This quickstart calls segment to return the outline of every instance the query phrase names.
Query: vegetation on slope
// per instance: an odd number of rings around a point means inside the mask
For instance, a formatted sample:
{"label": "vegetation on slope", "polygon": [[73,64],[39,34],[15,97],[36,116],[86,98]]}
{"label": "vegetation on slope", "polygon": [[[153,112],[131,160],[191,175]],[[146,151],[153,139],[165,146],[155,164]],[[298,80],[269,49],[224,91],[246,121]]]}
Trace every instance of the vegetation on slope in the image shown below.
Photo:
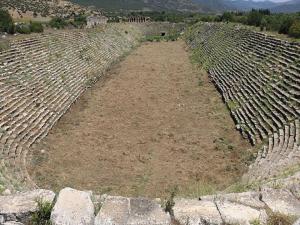
{"label": "vegetation on slope", "polygon": [[268,10],[258,10],[254,9],[249,12],[225,12],[221,15],[201,15],[193,17],[192,24],[200,21],[207,22],[230,22],[239,23],[260,28],[261,31],[270,31],[277,32],[280,34],[286,34],[294,38],[300,38],[300,13],[282,14],[284,13],[278,14],[272,13]]}

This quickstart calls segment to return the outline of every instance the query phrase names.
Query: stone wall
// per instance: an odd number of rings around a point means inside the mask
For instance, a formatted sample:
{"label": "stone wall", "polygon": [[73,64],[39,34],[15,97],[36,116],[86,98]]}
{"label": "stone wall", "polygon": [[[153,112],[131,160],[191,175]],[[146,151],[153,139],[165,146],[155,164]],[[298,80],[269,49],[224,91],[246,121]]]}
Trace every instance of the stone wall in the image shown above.
{"label": "stone wall", "polygon": [[[258,192],[247,192],[243,193],[208,196],[202,196],[197,199],[190,199],[176,198],[171,200],[173,203],[169,210],[161,205],[165,205],[165,201],[160,199],[153,200],[144,198],[130,198],[118,196],[96,195],[89,191],[80,191],[70,188],[64,188],[57,195],[51,191],[38,189],[33,191],[20,193],[14,195],[4,196],[0,196],[0,225],[17,224],[31,224],[33,221],[33,214],[38,215],[46,202],[52,206],[44,218],[48,219],[52,225],[207,225],[240,224],[244,225],[255,224],[273,224],[268,222],[272,217],[281,215],[288,215],[287,219],[292,223],[300,217],[300,207],[299,200],[288,190],[280,190],[265,188]],[[38,206],[38,202],[43,203]]]}
{"label": "stone wall", "polygon": [[187,40],[194,53],[194,59],[203,65],[207,69],[212,80],[222,95],[241,134],[255,145],[261,146],[255,162],[251,166],[245,178],[252,182],[260,181],[281,175],[287,171],[300,169],[300,139],[300,67],[299,61],[300,55],[300,45],[250,30],[239,25],[216,23],[200,23],[193,26],[187,34]]}

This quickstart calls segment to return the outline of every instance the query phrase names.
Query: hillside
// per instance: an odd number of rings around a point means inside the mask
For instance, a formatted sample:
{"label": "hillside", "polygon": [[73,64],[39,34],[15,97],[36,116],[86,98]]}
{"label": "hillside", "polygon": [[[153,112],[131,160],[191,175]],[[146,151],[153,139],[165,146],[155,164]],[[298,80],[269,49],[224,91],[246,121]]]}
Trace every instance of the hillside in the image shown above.
{"label": "hillside", "polygon": [[277,6],[272,8],[271,10],[274,12],[299,12],[300,10],[300,0],[293,0],[291,1],[290,1],[284,4],[277,5]]}
{"label": "hillside", "polygon": [[226,5],[233,9],[244,10],[250,10],[254,8],[255,9],[268,8],[272,8],[280,4],[276,3],[275,3],[271,1],[267,0],[268,1],[263,1],[259,2],[251,0],[247,1],[248,0],[223,0]]}
{"label": "hillside", "polygon": [[193,3],[192,0],[100,0],[71,0],[72,2],[83,5],[88,6],[92,5],[98,8],[100,8],[108,10],[158,10],[191,11],[203,11],[203,8],[198,4]]}

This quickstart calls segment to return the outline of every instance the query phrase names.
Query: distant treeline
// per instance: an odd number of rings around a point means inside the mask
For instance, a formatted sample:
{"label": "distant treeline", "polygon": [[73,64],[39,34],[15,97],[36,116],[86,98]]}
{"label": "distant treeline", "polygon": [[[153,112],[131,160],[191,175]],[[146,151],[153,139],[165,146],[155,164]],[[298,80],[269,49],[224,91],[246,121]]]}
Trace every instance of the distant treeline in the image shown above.
{"label": "distant treeline", "polygon": [[[180,22],[184,22],[192,24],[200,21],[209,22],[233,22],[258,27],[262,30],[270,31],[274,31],[282,34],[286,34],[292,37],[296,38],[300,38],[300,12],[298,13],[287,14],[281,13],[272,13],[268,10],[263,9],[259,10],[254,9],[248,12],[225,12],[219,15],[214,15],[194,13],[168,12],[132,12],[120,16],[140,16],[150,17],[152,21],[165,21],[177,23]],[[114,18],[115,15],[107,15],[111,18]],[[115,19],[114,22],[119,19]],[[118,18],[120,15],[118,13]]]}
{"label": "distant treeline", "polygon": [[280,34],[286,34],[292,37],[296,38],[300,38],[300,13],[286,14],[281,13],[279,14],[274,14],[267,10],[256,10],[254,9],[249,12],[226,12],[221,15],[203,15],[198,17],[194,22],[201,21],[210,22],[214,21],[215,22],[234,22],[252,26],[259,27],[261,31],[274,31]]}

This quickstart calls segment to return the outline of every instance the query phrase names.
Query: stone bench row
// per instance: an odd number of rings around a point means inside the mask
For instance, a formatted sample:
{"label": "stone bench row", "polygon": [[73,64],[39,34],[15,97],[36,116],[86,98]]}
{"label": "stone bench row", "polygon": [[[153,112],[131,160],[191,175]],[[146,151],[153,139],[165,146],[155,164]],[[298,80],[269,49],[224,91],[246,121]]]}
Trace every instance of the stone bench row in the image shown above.
{"label": "stone bench row", "polygon": [[[254,163],[255,171],[270,175],[275,168],[283,169],[282,165],[287,163],[286,158],[294,158],[290,161],[299,161],[296,156],[299,150],[299,142],[297,141],[299,137],[299,128],[298,124],[300,104],[299,96],[300,92],[300,82],[299,77],[300,68],[298,62],[300,54],[300,48],[298,44],[291,43],[284,41],[259,33],[248,30],[240,27],[222,24],[206,24],[198,25],[190,39],[191,47],[197,51],[198,60],[209,72],[211,78],[222,95],[230,110],[238,128],[241,132],[243,136],[248,138],[254,144],[269,141],[269,146],[264,146],[264,150],[262,156],[267,158],[261,161],[259,156],[257,160],[261,163]],[[277,138],[277,134],[280,134],[280,139]],[[274,167],[269,166],[274,162]],[[277,165],[276,161],[281,162]],[[266,165],[263,169],[264,162]]]}
{"label": "stone bench row", "polygon": [[0,181],[11,189],[18,187],[33,187],[26,170],[26,157],[32,145],[44,137],[58,120],[94,79],[101,75],[107,68],[123,54],[137,44],[138,39],[142,36],[138,29],[130,25],[115,28],[113,24],[103,31],[89,31],[92,33],[83,33],[78,31],[70,32],[55,32],[54,34],[42,35],[40,37],[26,40],[16,41],[11,44],[11,49],[0,53],[0,63],[1,67],[0,76],[0,101],[1,105],[0,112]]}

